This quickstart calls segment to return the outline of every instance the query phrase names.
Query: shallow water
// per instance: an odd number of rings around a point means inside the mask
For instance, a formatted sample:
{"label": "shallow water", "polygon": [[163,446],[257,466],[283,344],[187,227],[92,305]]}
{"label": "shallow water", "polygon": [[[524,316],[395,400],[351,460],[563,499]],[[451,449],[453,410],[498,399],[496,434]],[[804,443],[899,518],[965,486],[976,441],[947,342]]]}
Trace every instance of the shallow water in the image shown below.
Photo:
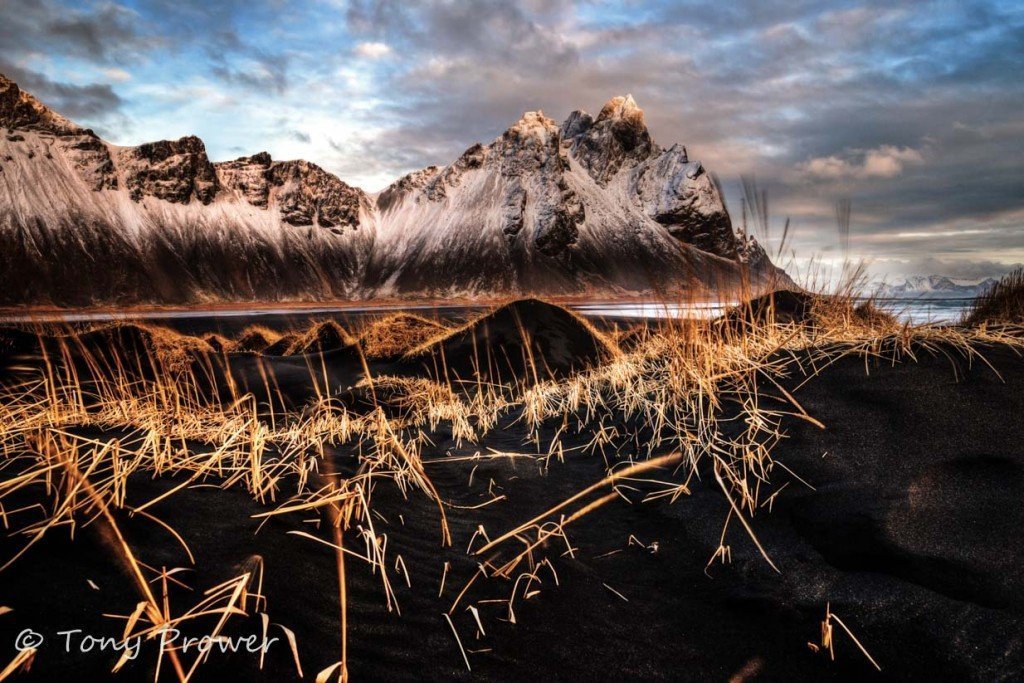
{"label": "shallow water", "polygon": [[[701,319],[713,318],[721,315],[738,302],[675,303],[650,301],[645,302],[603,303],[577,305],[572,308],[584,315],[592,317],[654,319],[678,318]],[[961,298],[941,299],[874,299],[873,304],[891,313],[901,320],[915,324],[945,324],[959,322],[974,300]]]}
{"label": "shallow water", "polygon": [[[276,329],[304,328],[311,320],[336,319],[341,322],[367,316],[375,316],[402,310],[450,319],[471,316],[489,307],[476,305],[440,306],[433,304],[405,304],[355,306],[292,307],[282,303],[281,307],[263,309],[241,308],[236,309],[134,312],[84,312],[23,316],[4,316],[0,321],[8,323],[31,322],[103,322],[121,320],[145,320],[158,321],[183,331],[217,331],[229,333],[257,323]],[[579,303],[569,304],[570,308],[589,318],[636,319],[710,319],[721,315],[738,302],[682,302],[644,301]],[[945,324],[958,322],[971,305],[972,298],[875,299],[874,304],[913,324]]]}
{"label": "shallow water", "polygon": [[935,324],[954,323],[959,322],[971,307],[974,300],[969,298],[935,298],[929,299],[920,298],[916,299],[890,299],[874,300],[876,305],[892,313],[902,320],[915,324],[931,323]]}

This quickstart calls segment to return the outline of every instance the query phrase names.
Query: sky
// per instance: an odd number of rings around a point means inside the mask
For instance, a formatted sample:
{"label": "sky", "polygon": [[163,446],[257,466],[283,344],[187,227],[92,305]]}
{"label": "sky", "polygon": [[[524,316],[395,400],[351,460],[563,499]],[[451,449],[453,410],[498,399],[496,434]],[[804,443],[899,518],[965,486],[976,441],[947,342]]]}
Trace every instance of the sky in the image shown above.
{"label": "sky", "polygon": [[[760,239],[792,269],[834,270],[845,259],[868,261],[872,273],[893,280],[916,273],[979,277],[1000,275],[1024,260],[1024,2],[862,2],[828,1],[670,2],[627,0],[311,0],[128,0],[122,1],[0,0],[0,70],[55,109],[120,145],[198,134],[215,161],[268,150],[275,159],[307,158],[368,191],[380,190],[400,175],[430,164],[448,164],[475,141],[491,141],[528,110],[540,109],[559,121],[576,108],[596,113],[610,97],[631,92],[644,111],[653,136],[665,148],[678,141],[721,180],[734,219],[740,212],[742,177],[753,178],[769,199],[772,220]],[[834,207],[845,199],[852,204],[848,245],[841,238]],[[787,216],[791,223],[786,244],[779,245]]]}

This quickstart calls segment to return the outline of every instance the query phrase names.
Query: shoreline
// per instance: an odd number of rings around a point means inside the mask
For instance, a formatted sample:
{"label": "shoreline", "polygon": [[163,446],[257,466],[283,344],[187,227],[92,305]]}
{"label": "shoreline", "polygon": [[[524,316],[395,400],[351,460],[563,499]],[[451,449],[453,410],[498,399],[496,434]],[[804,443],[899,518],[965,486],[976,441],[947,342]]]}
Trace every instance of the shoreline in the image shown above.
{"label": "shoreline", "polygon": [[[519,297],[502,297],[443,299],[398,299],[265,302],[217,302],[192,305],[143,305],[123,307],[109,306],[78,308],[66,308],[54,306],[0,308],[0,325],[41,323],[122,322],[141,320],[175,320],[325,314],[347,314],[368,315],[401,311],[467,311],[488,309],[522,298],[533,298],[532,294]],[[672,310],[722,310],[739,304],[742,299],[707,296],[688,299],[648,297],[607,297],[557,296],[537,298],[566,307],[589,317],[626,317],[632,319],[654,319],[684,316],[674,315],[656,315],[661,308],[665,314]],[[967,307],[975,299],[970,297],[869,297],[856,300],[883,304],[937,308]],[[628,306],[640,307],[638,311],[628,312]]]}
{"label": "shoreline", "polygon": [[52,306],[14,307],[0,308],[0,324],[35,322],[72,322],[210,317],[238,317],[248,315],[284,315],[294,313],[367,313],[406,310],[428,310],[490,308],[519,299],[539,298],[558,305],[570,307],[627,305],[632,304],[677,306],[682,305],[734,305],[739,299],[731,298],[724,302],[721,298],[703,297],[669,299],[652,297],[628,297],[540,296],[525,294],[518,296],[446,299],[442,298],[260,302],[217,302],[192,305],[139,305],[123,307],[105,306],[78,308],[67,308]]}

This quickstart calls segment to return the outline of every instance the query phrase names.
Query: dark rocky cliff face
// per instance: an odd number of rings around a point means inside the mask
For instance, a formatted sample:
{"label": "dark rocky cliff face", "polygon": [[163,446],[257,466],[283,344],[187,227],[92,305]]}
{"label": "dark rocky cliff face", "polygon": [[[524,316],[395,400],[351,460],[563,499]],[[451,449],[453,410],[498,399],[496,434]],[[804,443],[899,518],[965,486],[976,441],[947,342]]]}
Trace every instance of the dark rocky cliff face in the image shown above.
{"label": "dark rocky cliff face", "polygon": [[447,167],[432,166],[401,178],[378,195],[378,244],[395,244],[393,249],[373,253],[365,282],[370,291],[402,292],[424,287],[436,294],[506,288],[543,292],[642,291],[669,289],[710,281],[734,283],[746,276],[739,273],[754,270],[754,280],[778,274],[757,245],[734,232],[717,184],[699,162],[690,161],[682,145],[663,150],[651,138],[642,112],[628,95],[610,99],[596,119],[581,111],[573,112],[560,126],[541,112],[529,112],[488,145],[475,144]]}
{"label": "dark rocky cliff face", "polygon": [[253,155],[215,164],[216,172],[223,186],[239,193],[248,203],[260,208],[267,208],[269,204],[271,183],[271,167],[273,162],[268,152],[261,152]]}
{"label": "dark rocky cliff face", "polygon": [[[579,227],[587,221],[587,203],[573,187],[581,182],[571,169],[576,162],[611,201],[631,215],[636,206],[677,240],[713,255],[740,262],[758,251],[734,230],[717,185],[700,162],[690,161],[685,148],[677,144],[665,151],[652,140],[642,112],[631,96],[612,98],[595,118],[577,109],[559,126],[540,112],[529,112],[489,146],[473,145],[456,162],[445,168],[430,167],[402,178],[379,195],[378,206],[383,211],[395,210],[404,200],[441,202],[450,196],[472,171],[494,174],[494,186],[502,188],[496,204],[504,234],[513,244],[532,216],[536,229],[533,244],[542,256],[566,256],[578,239]],[[643,216],[634,216],[622,222],[625,228],[642,230]]]}
{"label": "dark rocky cliff face", "polygon": [[292,225],[315,225],[326,228],[359,228],[360,210],[367,202],[362,191],[351,187],[315,164],[300,160],[275,163],[271,169],[271,182],[277,189],[275,197],[282,214],[282,220]]}
{"label": "dark rocky cliff face", "polygon": [[637,197],[649,216],[663,226],[675,237],[704,251],[730,258],[736,258],[742,240],[734,233],[730,218],[724,206],[719,189],[700,162],[690,162],[685,148],[677,145],[654,157],[646,160],[635,169],[635,180]]}
{"label": "dark rocky cliff face", "polygon": [[[431,165],[420,170],[407,174],[393,183],[379,194],[376,202],[379,209],[385,211],[399,204],[405,196],[411,195],[418,190],[423,192],[423,197],[428,200],[434,200],[440,198],[436,193],[428,188],[433,188],[435,180],[441,171],[441,168],[435,165]],[[420,198],[416,196],[414,200]]]}
{"label": "dark rocky cliff face", "polygon": [[569,170],[568,161],[562,148],[557,124],[541,112],[529,112],[503,134],[487,151],[494,169],[508,181],[502,203],[503,233],[511,240],[517,238],[525,222],[527,202],[532,202],[535,208],[534,245],[545,256],[555,257],[564,254],[578,239],[578,225],[585,220],[585,208],[563,175]]}
{"label": "dark rocky cliff face", "polygon": [[601,186],[605,186],[621,172],[630,173],[629,185],[648,216],[668,229],[673,236],[708,253],[733,259],[741,256],[743,240],[735,234],[718,187],[699,162],[690,162],[685,148],[677,144],[664,151],[653,141],[646,126],[643,112],[630,95],[610,99],[595,120],[583,111],[574,111],[562,125],[562,135],[573,156]]}
{"label": "dark rocky cliff face", "polygon": [[261,208],[275,207],[280,211],[282,222],[297,226],[314,226],[336,230],[359,228],[360,209],[368,209],[369,203],[364,192],[348,185],[315,164],[304,161],[273,161],[268,153],[262,152],[252,156],[216,164],[216,170],[224,187],[237,191],[249,203]]}
{"label": "dark rocky cliff face", "polygon": [[660,151],[653,142],[646,126],[642,110],[638,108],[631,95],[616,97],[606,103],[595,121],[583,111],[574,111],[562,126],[563,135],[577,161],[586,169],[598,184],[605,185],[623,168],[631,168]]}
{"label": "dark rocky cliff face", "polygon": [[540,112],[528,112],[490,145],[474,144],[449,166],[442,168],[431,166],[403,177],[384,190],[378,198],[377,206],[384,213],[406,201],[442,202],[450,197],[472,173],[483,173],[494,179],[493,189],[500,196],[487,198],[497,209],[500,216],[502,233],[511,245],[520,240],[524,227],[531,223],[532,244],[542,255],[554,257],[561,255],[576,241],[579,225],[585,218],[585,208],[563,176],[570,170],[557,123]]}
{"label": "dark rocky cliff face", "polygon": [[208,159],[204,143],[197,136],[187,136],[175,141],[159,141],[119,150],[118,165],[124,176],[124,181],[132,199],[138,201],[147,196],[175,203],[188,204],[192,199],[207,205],[214,200],[219,189],[219,182],[213,165]]}

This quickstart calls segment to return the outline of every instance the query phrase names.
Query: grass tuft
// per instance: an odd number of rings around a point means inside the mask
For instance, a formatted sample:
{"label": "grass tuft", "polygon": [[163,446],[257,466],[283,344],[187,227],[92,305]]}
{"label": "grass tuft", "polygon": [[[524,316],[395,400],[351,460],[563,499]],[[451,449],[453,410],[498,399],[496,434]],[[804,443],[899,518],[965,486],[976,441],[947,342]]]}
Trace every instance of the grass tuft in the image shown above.
{"label": "grass tuft", "polygon": [[965,317],[965,324],[972,325],[1001,325],[1020,326],[1024,325],[1024,268],[1018,268],[1000,279],[992,288],[976,299],[971,309]]}

